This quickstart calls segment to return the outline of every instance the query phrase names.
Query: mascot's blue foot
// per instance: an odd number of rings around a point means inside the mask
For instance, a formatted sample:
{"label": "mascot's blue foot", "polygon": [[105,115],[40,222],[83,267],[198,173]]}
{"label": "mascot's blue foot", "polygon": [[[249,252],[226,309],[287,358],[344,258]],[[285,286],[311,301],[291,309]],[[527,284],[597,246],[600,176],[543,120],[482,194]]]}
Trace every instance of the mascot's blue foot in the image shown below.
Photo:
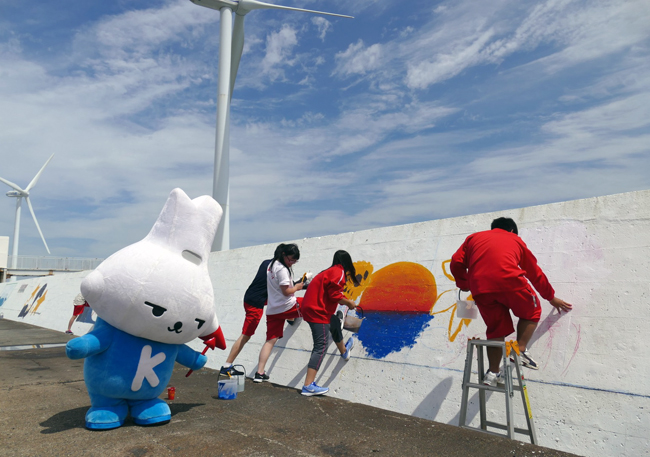
{"label": "mascot's blue foot", "polygon": [[128,408],[126,404],[122,406],[112,407],[91,407],[86,414],[86,428],[93,430],[109,430],[122,426],[128,413]]}
{"label": "mascot's blue foot", "polygon": [[131,414],[136,424],[141,425],[160,425],[170,421],[171,417],[171,412],[167,403],[157,398],[155,398],[150,400],[129,402],[131,410]]}

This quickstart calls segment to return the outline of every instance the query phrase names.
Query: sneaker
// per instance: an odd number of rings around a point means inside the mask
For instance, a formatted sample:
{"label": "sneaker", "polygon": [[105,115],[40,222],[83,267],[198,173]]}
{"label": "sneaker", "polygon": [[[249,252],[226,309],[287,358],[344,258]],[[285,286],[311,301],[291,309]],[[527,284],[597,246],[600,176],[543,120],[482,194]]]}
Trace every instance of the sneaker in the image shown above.
{"label": "sneaker", "polygon": [[315,382],[313,382],[308,386],[303,386],[301,394],[305,396],[309,396],[322,395],[326,394],[329,390],[329,388],[317,386]]}
{"label": "sneaker", "polygon": [[350,337],[346,343],[345,345],[346,351],[345,353],[341,354],[341,356],[345,361],[349,360],[351,355],[351,351],[354,346],[354,341],[352,337]]}
{"label": "sneaker", "polygon": [[244,372],[238,370],[231,365],[227,367],[223,366],[221,367],[220,372],[221,375],[228,375],[229,377],[233,376],[237,376],[244,375]]}
{"label": "sneaker", "polygon": [[[528,350],[522,352],[519,356],[521,366],[523,366],[531,369],[538,370],[539,368],[537,362],[532,359]],[[512,357],[509,359],[513,362],[514,362],[514,358]]]}
{"label": "sneaker", "polygon": [[260,383],[264,381],[269,381],[269,377],[266,373],[262,373],[262,374],[256,372],[254,377],[253,381],[257,383]]}
{"label": "sneaker", "polygon": [[295,322],[295,319],[293,319],[285,321],[290,325],[293,326]]}
{"label": "sneaker", "polygon": [[496,374],[488,370],[484,377],[483,384],[494,387],[498,385],[505,385],[505,378],[503,370]]}
{"label": "sneaker", "polygon": [[70,330],[66,330],[65,333],[68,334],[72,334],[74,333]]}

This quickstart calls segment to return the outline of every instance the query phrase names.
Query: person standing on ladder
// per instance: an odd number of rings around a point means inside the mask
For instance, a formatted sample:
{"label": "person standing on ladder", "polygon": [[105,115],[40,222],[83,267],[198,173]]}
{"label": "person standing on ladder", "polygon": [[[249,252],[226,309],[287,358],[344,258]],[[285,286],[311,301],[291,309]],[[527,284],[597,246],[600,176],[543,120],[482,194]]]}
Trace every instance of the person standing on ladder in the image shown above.
{"label": "person standing on ladder", "polygon": [[[464,291],[470,291],[487,327],[486,339],[504,341],[506,336],[514,332],[514,328],[510,311],[519,318],[517,326],[517,340],[521,354],[520,359],[523,366],[533,369],[538,369],[538,365],[531,356],[527,347],[541,316],[541,304],[529,281],[544,299],[548,300],[559,312],[572,310],[572,305],[555,296],[555,291],[538,265],[535,257],[518,234],[517,225],[513,219],[501,217],[492,221],[491,230],[471,234],[452,257],[450,267],[458,288]],[[500,370],[502,351],[501,347],[487,347],[489,369],[484,378],[484,383],[493,386],[504,383],[504,377]]]}

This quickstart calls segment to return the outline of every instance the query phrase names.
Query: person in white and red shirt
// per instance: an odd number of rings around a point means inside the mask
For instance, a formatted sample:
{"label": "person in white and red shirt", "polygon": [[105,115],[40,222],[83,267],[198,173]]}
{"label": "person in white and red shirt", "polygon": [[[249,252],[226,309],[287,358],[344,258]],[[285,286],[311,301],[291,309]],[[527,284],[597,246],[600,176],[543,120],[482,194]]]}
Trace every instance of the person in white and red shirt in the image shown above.
{"label": "person in white and red shirt", "polygon": [[81,293],[80,293],[73,299],[73,315],[69,321],[67,330],[64,332],[67,334],[73,334],[71,328],[73,324],[83,313],[86,307],[89,307],[89,305]]}
{"label": "person in white and red shirt", "polygon": [[[452,257],[450,268],[458,287],[465,292],[470,290],[487,328],[486,339],[503,341],[506,336],[514,332],[514,328],[510,311],[519,318],[517,326],[517,340],[521,354],[522,365],[537,370],[538,366],[526,349],[541,316],[541,304],[531,285],[560,312],[572,310],[572,305],[556,297],[555,292],[544,273],[539,267],[535,257],[518,234],[517,226],[514,220],[501,217],[494,220],[489,231],[478,232],[467,237],[464,243]],[[499,368],[502,355],[501,347],[487,347],[488,358],[490,366],[484,382],[491,385],[505,382]]]}
{"label": "person in white and red shirt", "polygon": [[303,388],[301,393],[306,396],[321,395],[327,393],[330,389],[315,384],[316,375],[326,354],[328,339],[330,332],[344,360],[349,360],[354,341],[351,336],[344,345],[340,319],[335,314],[339,304],[344,305],[351,309],[356,308],[356,303],[346,298],[343,293],[348,277],[357,285],[356,271],[349,253],[343,250],[338,250],[334,255],[332,266],[316,275],[310,282],[300,308],[303,319],[311,328],[314,345],[311,355]]}
{"label": "person in white and red shirt", "polygon": [[294,283],[292,266],[296,264],[301,256],[298,246],[294,244],[279,244],[274,253],[274,257],[267,268],[266,275],[268,297],[266,311],[267,330],[266,341],[260,350],[258,368],[253,378],[253,382],[269,381],[269,376],[264,372],[266,363],[277,340],[283,337],[283,330],[285,321],[294,319],[300,316],[299,308],[302,298],[294,295],[297,291],[302,290],[304,286],[303,282]]}

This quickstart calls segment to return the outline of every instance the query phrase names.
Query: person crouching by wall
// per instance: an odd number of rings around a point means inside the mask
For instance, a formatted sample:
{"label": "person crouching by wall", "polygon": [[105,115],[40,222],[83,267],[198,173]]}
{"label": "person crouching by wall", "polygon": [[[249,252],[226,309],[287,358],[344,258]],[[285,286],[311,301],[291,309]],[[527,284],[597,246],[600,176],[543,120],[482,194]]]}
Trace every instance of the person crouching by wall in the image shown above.
{"label": "person crouching by wall", "polygon": [[69,321],[67,330],[64,332],[67,334],[73,334],[71,328],[73,324],[83,313],[86,307],[89,307],[89,305],[81,293],[80,293],[73,299],[73,315]]}
{"label": "person crouching by wall", "polygon": [[345,344],[343,344],[341,321],[335,313],[339,304],[345,305],[350,309],[356,308],[356,303],[342,295],[348,276],[357,284],[356,271],[349,253],[343,250],[338,250],[334,255],[332,266],[318,274],[312,279],[307,290],[301,306],[301,313],[304,321],[308,323],[311,329],[314,344],[301,394],[307,396],[322,395],[328,392],[329,388],[317,386],[315,380],[317,373],[326,354],[328,339],[330,332],[343,360],[349,360],[354,341],[351,336]]}

